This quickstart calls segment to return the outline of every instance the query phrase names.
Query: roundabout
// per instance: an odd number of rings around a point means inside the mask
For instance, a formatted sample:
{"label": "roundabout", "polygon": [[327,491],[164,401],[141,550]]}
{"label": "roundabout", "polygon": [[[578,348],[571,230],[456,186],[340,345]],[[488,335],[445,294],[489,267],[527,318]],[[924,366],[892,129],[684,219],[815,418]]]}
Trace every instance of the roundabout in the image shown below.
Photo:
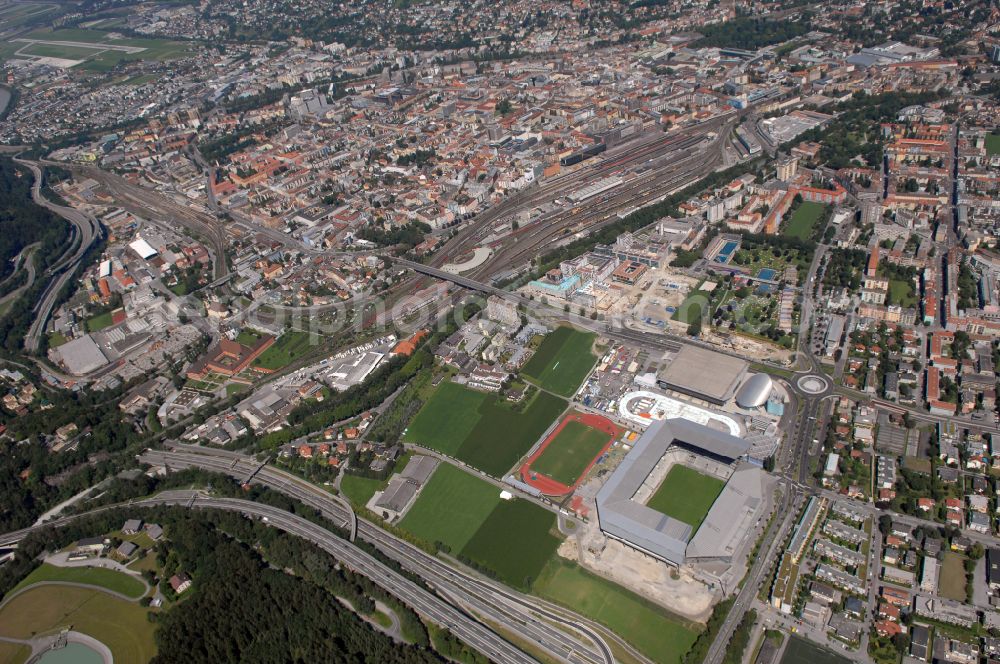
{"label": "roundabout", "polygon": [[825,394],[831,387],[830,382],[825,376],[814,374],[809,374],[799,377],[796,381],[796,386],[798,390],[807,395],[814,396],[819,396]]}

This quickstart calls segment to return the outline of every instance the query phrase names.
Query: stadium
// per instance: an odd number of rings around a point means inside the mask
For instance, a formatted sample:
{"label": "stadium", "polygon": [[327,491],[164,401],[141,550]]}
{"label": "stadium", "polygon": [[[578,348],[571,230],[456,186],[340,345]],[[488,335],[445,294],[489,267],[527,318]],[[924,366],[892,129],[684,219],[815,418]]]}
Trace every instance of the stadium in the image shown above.
{"label": "stadium", "polygon": [[748,535],[764,512],[771,479],[759,466],[748,461],[750,442],[706,425],[679,418],[653,421],[596,495],[599,527],[604,534],[674,566],[696,563],[715,563],[732,564],[747,544]]}

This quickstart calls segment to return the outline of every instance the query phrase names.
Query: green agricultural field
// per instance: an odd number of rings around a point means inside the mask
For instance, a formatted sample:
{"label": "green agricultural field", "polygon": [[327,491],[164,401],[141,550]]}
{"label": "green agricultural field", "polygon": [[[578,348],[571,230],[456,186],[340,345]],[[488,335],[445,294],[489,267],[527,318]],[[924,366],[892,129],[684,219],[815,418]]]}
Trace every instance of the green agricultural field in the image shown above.
{"label": "green agricultural field", "polygon": [[944,597],[961,602],[966,602],[966,575],[964,566],[965,558],[959,553],[952,551],[946,551],[941,568],[939,592]]}
{"label": "green agricultural field", "polygon": [[155,624],[147,619],[148,610],[135,603],[115,598],[101,591],[76,587],[52,585],[30,588],[7,603],[0,611],[0,636],[27,640],[38,634],[53,633],[68,627],[91,636],[105,644],[111,651],[115,662],[147,662],[157,653],[154,638]]}
{"label": "green agricultural field", "polygon": [[[157,81],[160,77],[159,75],[151,74],[135,76],[121,82],[126,85],[138,86]],[[182,284],[178,284],[179,287]]]}
{"label": "green agricultural field", "polygon": [[528,588],[558,546],[559,538],[551,532],[555,525],[555,514],[526,500],[503,501],[499,488],[475,475],[443,462],[436,470],[399,526],[426,543],[437,545],[454,556],[470,560],[480,567],[492,571],[498,579],[513,586]]}
{"label": "green agricultural field", "polygon": [[985,147],[989,156],[1000,154],[1000,134],[996,133],[986,134],[985,141]]}
{"label": "green agricultural field", "polygon": [[678,464],[670,468],[666,477],[648,502],[646,506],[691,525],[695,533],[724,487],[724,482],[716,478],[708,476],[686,466]]}
{"label": "green agricultural field", "polygon": [[9,664],[20,664],[28,661],[31,653],[31,648],[27,646],[14,643],[0,642],[0,661]]}
{"label": "green agricultural field", "polygon": [[310,339],[310,333],[296,330],[289,330],[284,333],[266,350],[254,361],[253,366],[273,370],[281,369],[306,353],[311,346]]}
{"label": "green agricultural field", "polygon": [[88,332],[95,332],[107,328],[113,324],[112,312],[105,312],[86,320],[85,326]]}
{"label": "green agricultural field", "polygon": [[821,218],[825,209],[825,205],[810,201],[803,201],[785,224],[782,230],[783,235],[794,237],[805,240],[811,236],[815,225]]}
{"label": "green agricultural field", "polygon": [[523,589],[530,588],[560,544],[560,539],[551,533],[557,523],[555,514],[529,501],[516,499],[499,503],[461,552],[462,556],[494,571],[500,580],[511,586]]}
{"label": "green agricultural field", "polygon": [[525,404],[511,404],[498,395],[481,393],[450,382],[443,382],[421,409],[409,426],[404,436],[404,441],[428,447],[457,458],[474,467],[495,476],[500,476],[512,467],[532,446],[565,409],[566,402],[550,393],[538,392]]}
{"label": "green agricultural field", "polygon": [[7,29],[16,28],[36,20],[49,20],[62,11],[58,5],[46,3],[28,3],[10,4],[0,9],[0,23]]}
{"label": "green agricultural field", "polygon": [[559,327],[545,338],[536,352],[523,368],[522,373],[545,389],[567,397],[574,394],[593,367],[597,359],[591,351],[596,334],[581,332],[569,327]]}
{"label": "green agricultural field", "polygon": [[81,583],[101,587],[131,597],[138,599],[145,593],[145,587],[141,581],[124,573],[110,569],[90,567],[59,567],[47,564],[43,564],[31,573],[14,588],[21,589],[39,582],[48,581]]}
{"label": "green agricultural field", "polygon": [[445,462],[439,465],[413,505],[400,523],[400,527],[428,543],[440,542],[448,546],[453,553],[460,552],[471,539],[496,506],[501,502],[498,488],[483,480]]}
{"label": "green agricultural field", "polygon": [[499,477],[513,467],[540,438],[552,423],[556,421],[566,408],[565,400],[548,393],[538,392],[521,411],[501,397],[495,396],[485,402],[480,409],[481,418],[466,441],[462,445],[457,456],[471,465],[492,475]]}
{"label": "green agricultural field", "polygon": [[404,441],[422,445],[456,457],[460,448],[472,432],[480,418],[479,411],[489,395],[466,388],[458,384],[446,380],[440,384],[409,425],[404,436]]}
{"label": "green agricultural field", "polygon": [[850,660],[833,651],[794,635],[791,635],[781,660],[779,664],[849,664]]}
{"label": "green agricultural field", "polygon": [[533,586],[533,593],[570,608],[606,626],[653,660],[665,664],[679,663],[695,641],[698,631],[697,626],[672,615],[664,609],[635,594],[576,565],[553,556]]}
{"label": "green agricultural field", "polygon": [[570,421],[548,445],[538,459],[531,464],[532,470],[551,478],[568,486],[573,486],[592,461],[608,442],[609,437],[607,433],[590,427],[578,421]]}

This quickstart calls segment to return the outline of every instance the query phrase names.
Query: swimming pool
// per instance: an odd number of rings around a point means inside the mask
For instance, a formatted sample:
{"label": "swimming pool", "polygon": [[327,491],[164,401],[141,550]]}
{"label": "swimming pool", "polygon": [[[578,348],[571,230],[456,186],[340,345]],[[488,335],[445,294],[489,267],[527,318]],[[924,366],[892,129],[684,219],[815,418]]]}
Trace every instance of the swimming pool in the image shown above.
{"label": "swimming pool", "polygon": [[728,263],[728,262],[739,245],[739,242],[735,240],[730,240],[725,243],[722,248],[717,254],[715,260],[721,263]]}
{"label": "swimming pool", "polygon": [[38,661],[38,664],[103,664],[104,660],[101,654],[81,643],[71,642],[62,648],[45,652]]}

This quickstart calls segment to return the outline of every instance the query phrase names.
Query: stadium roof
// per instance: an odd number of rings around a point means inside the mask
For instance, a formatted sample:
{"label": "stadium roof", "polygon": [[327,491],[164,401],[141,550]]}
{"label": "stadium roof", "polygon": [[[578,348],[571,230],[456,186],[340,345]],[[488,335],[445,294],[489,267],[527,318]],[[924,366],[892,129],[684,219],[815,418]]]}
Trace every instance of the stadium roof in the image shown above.
{"label": "stadium roof", "polygon": [[731,561],[739,548],[741,537],[752,528],[757,514],[763,502],[766,473],[758,467],[746,465],[735,471],[712,506],[698,530],[689,543],[686,552],[686,559]]}
{"label": "stadium roof", "polygon": [[660,370],[658,378],[666,387],[720,404],[732,398],[749,365],[745,360],[709,350],[685,344],[676,354],[670,363]]}
{"label": "stadium roof", "polygon": [[633,500],[634,496],[671,445],[679,443],[689,448],[696,448],[718,457],[735,459],[746,452],[748,444],[742,440],[699,424],[681,419],[671,419],[653,423],[646,431],[597,494],[597,507],[601,530],[607,534],[622,540],[655,556],[677,565],[684,563],[687,544],[692,534],[691,526]]}
{"label": "stadium roof", "polygon": [[736,395],[736,402],[742,408],[750,409],[759,407],[765,404],[769,396],[773,386],[773,380],[766,374],[762,373],[758,373],[750,376],[742,385]]}

